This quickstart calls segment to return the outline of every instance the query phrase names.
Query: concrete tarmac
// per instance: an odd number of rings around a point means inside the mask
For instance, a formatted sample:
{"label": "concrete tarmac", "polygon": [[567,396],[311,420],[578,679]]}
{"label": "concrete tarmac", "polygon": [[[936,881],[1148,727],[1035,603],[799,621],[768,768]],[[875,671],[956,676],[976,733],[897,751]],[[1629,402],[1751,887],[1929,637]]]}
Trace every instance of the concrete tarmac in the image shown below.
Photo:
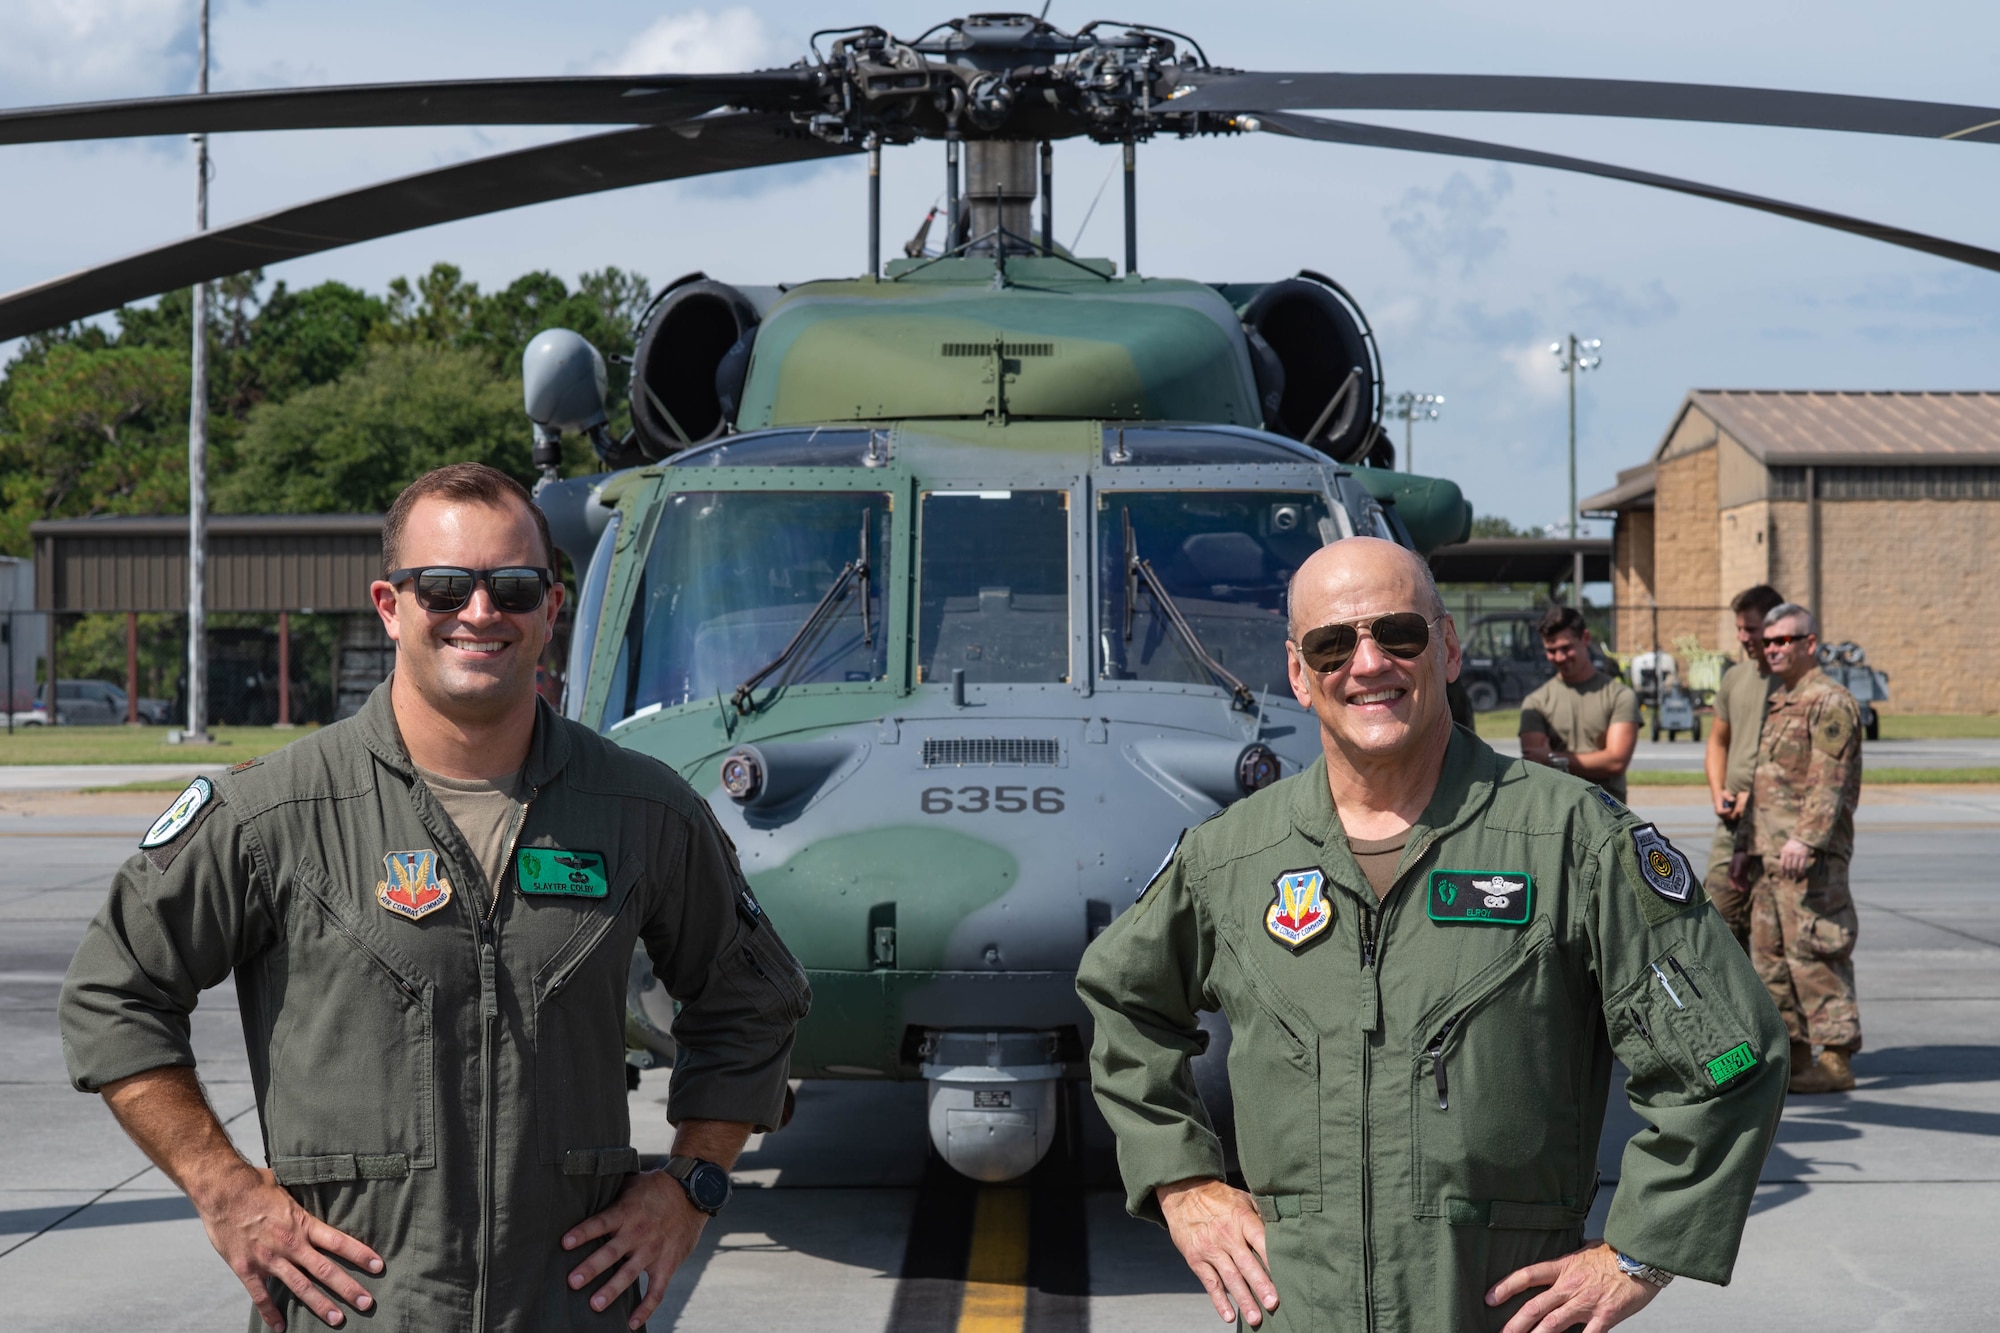
{"label": "concrete tarmac", "polygon": [[[1627,1327],[1651,1330],[1945,1330],[1989,1328],[2000,1305],[2000,1271],[1987,1261],[1986,1237],[2000,1210],[2000,921],[1989,853],[2000,830],[2000,787],[1881,787],[1865,792],[1853,879],[1862,921],[1857,961],[1867,1042],[1854,1094],[1794,1100],[1764,1174],[1732,1286],[1680,1281]],[[186,1200],[124,1138],[99,1101],[68,1089],[54,1023],[58,984],[84,924],[100,905],[111,872],[167,798],[156,794],[81,796],[0,793],[0,1125],[0,1328],[45,1331],[143,1326],[156,1332],[245,1328],[248,1299],[212,1251]],[[674,1282],[652,1329],[901,1329],[967,1327],[955,1317],[927,1322],[912,1264],[912,1216],[933,1190],[927,1185],[921,1085],[803,1084],[793,1125],[753,1143],[737,1174],[740,1191]],[[1074,1196],[1081,1291],[1066,1302],[1038,1289],[985,1308],[1015,1312],[981,1328],[1140,1330],[1217,1328],[1206,1301],[1161,1232],[1123,1216],[1099,1122],[1087,1126],[1082,1154],[1093,1186]],[[206,996],[194,1019],[194,1039],[210,1094],[252,1160],[262,1160],[232,990],[227,984]],[[1699,789],[1637,789],[1637,808],[1697,857],[1711,826]],[[664,1079],[650,1074],[632,1098],[635,1144],[645,1154],[665,1151]],[[1638,1123],[1614,1092],[1597,1226],[1613,1192],[1621,1144]]]}

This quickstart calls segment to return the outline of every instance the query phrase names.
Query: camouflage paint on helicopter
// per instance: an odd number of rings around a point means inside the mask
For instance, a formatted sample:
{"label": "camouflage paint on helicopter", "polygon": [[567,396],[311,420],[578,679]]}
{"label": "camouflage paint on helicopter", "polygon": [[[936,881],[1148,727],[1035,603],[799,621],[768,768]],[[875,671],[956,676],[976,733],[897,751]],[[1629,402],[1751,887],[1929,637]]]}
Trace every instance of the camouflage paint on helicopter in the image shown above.
{"label": "camouflage paint on helicopter", "polygon": [[1108,264],[1022,257],[897,262],[886,281],[818,282],[742,298],[759,307],[733,433],[644,466],[543,491],[560,533],[582,531],[561,496],[616,512],[583,577],[567,704],[572,715],[674,766],[710,799],[757,894],[809,972],[817,996],[793,1056],[798,1077],[930,1079],[933,1135],[947,1161],[985,1180],[1026,1172],[1050,1142],[1060,1080],[1080,1078],[1090,1032],[1072,983],[1081,950],[1136,894],[1183,829],[1317,754],[1317,725],[1291,698],[1284,675],[1284,583],[1323,542],[1362,532],[1420,545],[1399,515],[1408,496],[1430,544],[1463,536],[1468,508],[1452,484],[1344,464],[1256,425],[1267,401],[1239,301],[1258,290],[1133,277],[1108,280]]}

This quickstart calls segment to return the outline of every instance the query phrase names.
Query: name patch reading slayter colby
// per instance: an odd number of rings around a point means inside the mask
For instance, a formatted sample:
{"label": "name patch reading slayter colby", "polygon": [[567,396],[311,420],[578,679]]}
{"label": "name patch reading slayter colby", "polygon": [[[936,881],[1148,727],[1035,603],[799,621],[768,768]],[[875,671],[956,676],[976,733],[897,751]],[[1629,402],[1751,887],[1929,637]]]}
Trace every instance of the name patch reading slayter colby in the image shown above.
{"label": "name patch reading slayter colby", "polygon": [[1511,872],[1438,869],[1430,872],[1426,914],[1434,921],[1488,924],[1523,925],[1530,919],[1532,900],[1532,877],[1524,872]]}
{"label": "name patch reading slayter colby", "polygon": [[517,881],[523,894],[603,898],[608,892],[604,856],[595,851],[573,851],[556,848],[528,848],[517,851]]}

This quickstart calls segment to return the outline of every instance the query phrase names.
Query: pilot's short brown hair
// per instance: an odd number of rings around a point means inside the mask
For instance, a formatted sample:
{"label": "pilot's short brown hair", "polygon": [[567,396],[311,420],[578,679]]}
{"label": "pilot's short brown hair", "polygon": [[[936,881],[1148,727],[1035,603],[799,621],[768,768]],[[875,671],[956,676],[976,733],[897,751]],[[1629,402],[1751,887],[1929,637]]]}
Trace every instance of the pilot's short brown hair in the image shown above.
{"label": "pilot's short brown hair", "polygon": [[465,462],[442,466],[420,476],[401,492],[386,515],[382,530],[382,554],[384,575],[400,567],[400,547],[408,514],[418,501],[434,497],[465,503],[478,503],[502,509],[518,504],[531,515],[544,548],[546,565],[553,573],[556,567],[556,555],[546,518],[525,486],[509,475],[483,463]]}

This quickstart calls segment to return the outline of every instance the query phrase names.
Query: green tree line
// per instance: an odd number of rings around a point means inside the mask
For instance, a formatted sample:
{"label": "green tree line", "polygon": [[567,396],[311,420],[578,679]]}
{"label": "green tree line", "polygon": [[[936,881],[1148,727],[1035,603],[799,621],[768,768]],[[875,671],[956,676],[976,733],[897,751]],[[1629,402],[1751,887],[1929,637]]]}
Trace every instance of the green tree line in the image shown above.
{"label": "green tree line", "polygon": [[[396,278],[379,295],[333,281],[297,290],[253,271],[212,285],[208,326],[209,488],[213,513],[382,512],[411,478],[443,462],[481,460],[531,483],[531,431],[522,409],[520,357],[532,335],[552,325],[574,329],[607,354],[630,356],[636,322],[650,298],[646,278],[614,267],[583,273],[573,286],[545,271],[485,292],[454,266],[440,262],[415,280]],[[29,524],[47,518],[186,513],[192,291],[117,310],[109,324],[77,324],[31,336],[0,374],[0,554],[31,555]],[[124,617],[108,615],[66,625],[60,650],[63,675],[124,680]],[[148,617],[142,627],[142,680],[167,694],[178,673],[178,617]],[[610,369],[614,433],[626,429],[626,369],[614,362]],[[585,441],[566,441],[565,471],[592,471],[595,462]]]}

